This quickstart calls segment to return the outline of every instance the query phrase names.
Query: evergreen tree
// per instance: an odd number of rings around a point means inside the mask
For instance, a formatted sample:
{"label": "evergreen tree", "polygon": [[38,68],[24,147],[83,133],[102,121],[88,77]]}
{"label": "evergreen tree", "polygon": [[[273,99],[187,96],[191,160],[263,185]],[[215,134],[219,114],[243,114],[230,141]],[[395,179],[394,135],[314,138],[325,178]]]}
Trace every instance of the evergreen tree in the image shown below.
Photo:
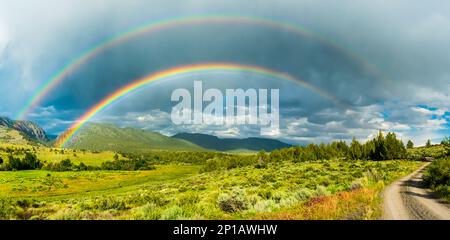
{"label": "evergreen tree", "polygon": [[387,153],[386,159],[401,159],[406,157],[406,149],[402,141],[398,139],[397,138],[395,133],[388,133],[386,137],[386,141]]}
{"label": "evergreen tree", "polygon": [[9,155],[8,158],[8,162],[7,169],[10,170],[21,170],[22,168],[22,164],[20,160],[21,159],[15,158],[11,155]]}
{"label": "evergreen tree", "polygon": [[349,153],[349,155],[350,159],[355,160],[363,159],[363,154],[364,156],[363,149],[363,148],[361,144],[360,144],[354,137],[350,146]]}
{"label": "evergreen tree", "polygon": [[385,137],[381,131],[380,130],[378,135],[373,141],[374,146],[373,151],[371,155],[371,159],[374,160],[383,160],[387,159],[387,150]]}
{"label": "evergreen tree", "polygon": [[410,140],[408,140],[407,144],[407,148],[410,149],[414,148],[414,143]]}
{"label": "evergreen tree", "polygon": [[426,143],[426,147],[429,148],[427,147],[431,147],[431,141],[429,138]]}

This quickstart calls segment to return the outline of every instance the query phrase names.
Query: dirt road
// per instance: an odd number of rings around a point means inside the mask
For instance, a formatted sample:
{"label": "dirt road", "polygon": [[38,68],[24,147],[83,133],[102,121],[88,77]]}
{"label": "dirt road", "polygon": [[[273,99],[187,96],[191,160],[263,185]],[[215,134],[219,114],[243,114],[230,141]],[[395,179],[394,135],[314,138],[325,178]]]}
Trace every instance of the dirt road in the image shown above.
{"label": "dirt road", "polygon": [[384,210],[383,219],[388,220],[450,220],[450,205],[443,202],[433,193],[423,185],[422,180],[423,170],[429,165],[429,162],[415,172],[409,175],[387,187],[383,194],[384,202]]}

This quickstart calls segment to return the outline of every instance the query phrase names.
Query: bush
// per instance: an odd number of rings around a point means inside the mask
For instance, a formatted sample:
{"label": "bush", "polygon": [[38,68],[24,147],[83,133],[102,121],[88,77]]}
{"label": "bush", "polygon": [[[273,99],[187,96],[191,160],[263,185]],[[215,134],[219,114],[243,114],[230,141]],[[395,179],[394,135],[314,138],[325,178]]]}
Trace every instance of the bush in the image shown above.
{"label": "bush", "polygon": [[101,169],[104,170],[123,170],[127,171],[144,170],[153,170],[157,168],[151,163],[151,162],[144,159],[134,159],[130,160],[119,160],[104,162],[101,165]]}
{"label": "bush", "polygon": [[300,201],[304,201],[307,200],[313,196],[313,194],[310,190],[306,189],[300,189],[294,192],[294,194],[295,198]]}
{"label": "bush", "polygon": [[161,213],[156,204],[152,203],[148,203],[143,206],[136,209],[133,214],[133,218],[141,220],[159,220],[161,217]]}
{"label": "bush", "polygon": [[208,159],[201,170],[202,173],[206,172],[210,172],[218,170],[222,170],[226,169],[228,170],[236,168],[248,166],[253,165],[259,161],[256,159],[260,157],[251,156],[231,155],[226,155],[219,158],[217,157],[212,159]]}
{"label": "bush", "polygon": [[442,197],[446,198],[450,198],[450,190],[449,192],[450,184],[450,159],[448,158],[434,161],[426,170],[423,177],[424,181],[428,186],[434,190]]}
{"label": "bush", "polygon": [[56,163],[50,163],[44,166],[44,168],[45,170],[61,172],[70,171],[81,171],[94,170],[98,170],[94,167],[91,167],[86,165],[83,163],[81,163],[77,165],[73,163],[72,163],[70,159],[66,159]]}
{"label": "bush", "polygon": [[10,171],[19,170],[33,170],[42,168],[42,163],[37,159],[36,155],[27,152],[26,151],[24,159],[15,158],[11,155],[9,155],[8,159],[8,163],[4,165],[4,170]]}
{"label": "bush", "polygon": [[185,218],[184,214],[183,216],[183,211],[180,207],[176,206],[174,206],[167,209],[163,212],[162,212],[161,216],[161,220],[177,220]]}
{"label": "bush", "polygon": [[14,218],[16,214],[16,209],[17,207],[13,204],[11,200],[7,199],[4,199],[0,198],[0,219],[14,219]]}
{"label": "bush", "polygon": [[217,202],[220,209],[225,212],[230,213],[242,211],[248,209],[249,201],[244,190],[234,190],[231,194],[223,193],[219,195]]}

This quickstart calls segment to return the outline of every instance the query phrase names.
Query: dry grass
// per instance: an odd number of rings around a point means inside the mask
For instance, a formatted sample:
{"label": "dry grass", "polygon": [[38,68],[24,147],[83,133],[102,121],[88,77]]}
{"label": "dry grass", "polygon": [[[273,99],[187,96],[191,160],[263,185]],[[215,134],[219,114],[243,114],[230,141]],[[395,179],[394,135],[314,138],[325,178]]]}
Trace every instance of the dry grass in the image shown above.
{"label": "dry grass", "polygon": [[294,220],[334,220],[338,219],[343,220],[363,220],[378,219],[381,215],[380,207],[382,200],[379,194],[381,187],[377,187],[375,188],[365,188],[346,192],[342,192],[329,196],[324,196],[313,198],[306,202],[293,207],[288,208],[275,213],[265,213],[255,216],[254,219],[265,219]]}

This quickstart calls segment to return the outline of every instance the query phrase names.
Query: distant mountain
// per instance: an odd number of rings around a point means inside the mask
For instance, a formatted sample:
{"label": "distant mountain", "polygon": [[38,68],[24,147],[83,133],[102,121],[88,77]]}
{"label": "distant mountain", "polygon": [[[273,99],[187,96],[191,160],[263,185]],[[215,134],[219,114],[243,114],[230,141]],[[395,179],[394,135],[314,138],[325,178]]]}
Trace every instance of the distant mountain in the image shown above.
{"label": "distant mountain", "polygon": [[6,117],[0,117],[0,126],[3,126],[12,129],[16,130],[21,133],[22,133],[27,137],[31,139],[43,142],[47,142],[49,140],[46,133],[45,132],[40,126],[30,121],[17,120],[17,121],[12,120]]}
{"label": "distant mountain", "polygon": [[128,153],[141,153],[153,150],[203,151],[204,149],[194,144],[184,140],[168,137],[161,134],[145,130],[132,128],[121,128],[112,124],[90,123],[79,130],[79,132],[64,147],[76,149],[83,149],[95,151],[114,151]]}
{"label": "distant mountain", "polygon": [[191,142],[197,145],[207,149],[221,151],[234,151],[238,150],[240,151],[244,150],[257,151],[263,150],[268,151],[272,151],[276,149],[286,148],[292,146],[288,144],[277,140],[261,138],[247,138],[243,139],[219,138],[215,136],[203,134],[195,133],[180,133],[173,136],[171,138],[182,139]]}

